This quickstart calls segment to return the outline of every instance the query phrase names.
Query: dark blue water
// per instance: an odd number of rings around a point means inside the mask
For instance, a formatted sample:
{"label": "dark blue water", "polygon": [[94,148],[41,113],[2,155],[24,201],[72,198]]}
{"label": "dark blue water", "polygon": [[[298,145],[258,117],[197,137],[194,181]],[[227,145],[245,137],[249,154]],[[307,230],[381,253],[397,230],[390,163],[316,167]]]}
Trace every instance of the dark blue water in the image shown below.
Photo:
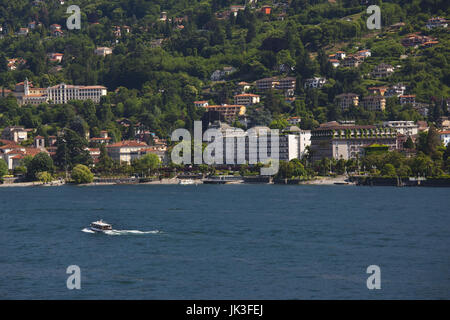
{"label": "dark blue water", "polygon": [[[450,190],[443,188],[404,188],[374,187],[237,185],[168,186],[141,185],[137,186],[1,188],[0,193],[0,298],[7,299],[279,299],[386,299],[409,298],[413,299],[450,298]],[[114,229],[152,231],[144,234],[122,231],[114,235],[85,233],[81,230],[100,217],[113,224]],[[70,264],[81,267],[81,290],[68,290],[66,269]],[[368,290],[366,269],[370,264],[381,267],[381,290]]]}

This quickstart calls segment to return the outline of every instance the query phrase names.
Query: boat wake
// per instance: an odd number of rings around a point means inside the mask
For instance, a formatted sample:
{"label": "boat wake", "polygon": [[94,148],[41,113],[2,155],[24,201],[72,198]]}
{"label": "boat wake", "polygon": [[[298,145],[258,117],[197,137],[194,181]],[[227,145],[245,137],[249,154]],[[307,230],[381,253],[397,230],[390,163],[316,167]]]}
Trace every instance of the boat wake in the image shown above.
{"label": "boat wake", "polygon": [[[138,235],[153,234],[157,234],[162,233],[162,231],[156,230],[149,231],[131,230],[116,230],[112,229],[114,230],[107,230],[100,232],[109,235],[117,236],[118,235]],[[91,233],[98,233],[88,228],[85,228],[81,230],[82,232]]]}

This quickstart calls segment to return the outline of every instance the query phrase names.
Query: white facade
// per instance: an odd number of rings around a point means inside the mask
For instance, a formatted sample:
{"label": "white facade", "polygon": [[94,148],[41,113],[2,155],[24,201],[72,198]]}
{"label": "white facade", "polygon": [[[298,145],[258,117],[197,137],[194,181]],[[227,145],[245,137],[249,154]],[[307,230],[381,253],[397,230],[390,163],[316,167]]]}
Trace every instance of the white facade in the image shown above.
{"label": "white facade", "polygon": [[259,95],[251,94],[239,94],[234,97],[234,101],[236,105],[242,105],[247,106],[255,104],[258,104],[260,101],[260,97]]}
{"label": "white facade", "polygon": [[417,135],[419,126],[412,121],[387,121],[382,123],[384,127],[392,128],[396,129],[398,133],[408,136],[410,136]]}
{"label": "white facade", "polygon": [[444,145],[445,146],[447,147],[449,145],[450,141],[450,131],[442,131],[444,132],[440,132],[440,138]]}
{"label": "white facade", "polygon": [[306,79],[305,84],[304,83],[305,88],[322,88],[325,83],[326,83],[326,79],[324,78],[315,77],[315,78]]}
{"label": "white facade", "polygon": [[99,103],[102,96],[107,96],[107,91],[106,87],[100,86],[83,86],[67,85],[63,83],[59,85],[47,88],[47,95],[48,99],[57,104],[64,104],[71,100],[91,100],[95,103]]}

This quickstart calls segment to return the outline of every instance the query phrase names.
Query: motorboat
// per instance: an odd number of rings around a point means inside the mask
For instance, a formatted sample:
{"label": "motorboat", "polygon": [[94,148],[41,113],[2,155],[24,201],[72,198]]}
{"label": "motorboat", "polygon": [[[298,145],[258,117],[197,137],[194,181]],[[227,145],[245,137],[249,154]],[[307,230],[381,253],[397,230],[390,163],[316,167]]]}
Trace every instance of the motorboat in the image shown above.
{"label": "motorboat", "polygon": [[100,232],[109,231],[107,230],[112,230],[112,226],[104,221],[103,220],[99,220],[99,221],[92,222],[90,225],[90,229],[93,231]]}

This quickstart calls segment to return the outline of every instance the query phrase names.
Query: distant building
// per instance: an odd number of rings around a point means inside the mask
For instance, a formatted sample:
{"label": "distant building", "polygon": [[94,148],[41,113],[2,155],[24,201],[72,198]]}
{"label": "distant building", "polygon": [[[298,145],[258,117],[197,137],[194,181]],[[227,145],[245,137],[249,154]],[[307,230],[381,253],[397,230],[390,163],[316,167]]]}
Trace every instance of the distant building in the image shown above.
{"label": "distant building", "polygon": [[262,91],[274,89],[283,90],[294,90],[296,86],[296,78],[292,77],[280,78],[274,77],[270,77],[272,78],[266,78],[260,79],[256,81],[256,87],[258,91]]}
{"label": "distant building", "polygon": [[386,121],[382,123],[384,127],[396,129],[397,132],[404,135],[409,136],[414,136],[418,134],[419,130],[419,125],[415,124],[414,121]]}
{"label": "distant building", "polygon": [[28,139],[28,130],[24,129],[24,127],[20,126],[9,126],[4,129],[2,133],[2,139],[7,140],[14,141],[15,143],[19,143],[24,141]]}
{"label": "distant building", "polygon": [[344,94],[337,95],[336,98],[337,105],[340,109],[344,111],[350,109],[351,107],[358,106],[359,104],[359,97],[357,94],[351,93],[342,93]]}
{"label": "distant building", "polygon": [[270,15],[272,11],[272,8],[269,6],[264,6],[261,8],[261,12],[267,15]]}
{"label": "distant building", "polygon": [[345,125],[334,122],[323,124],[318,128],[311,131],[311,153],[312,161],[316,161],[325,158],[344,159],[344,160],[360,158],[364,153],[364,148],[371,145],[376,144],[386,145],[391,150],[398,149],[397,134],[394,129],[388,128],[378,128],[372,125]]}
{"label": "distant building", "polygon": [[388,89],[389,88],[385,87],[381,86],[382,87],[369,87],[368,90],[370,94],[375,95],[379,95],[384,96]]}
{"label": "distant building", "polygon": [[305,80],[304,87],[307,88],[322,88],[323,86],[327,81],[325,78],[317,77],[313,77],[315,78],[310,78]]}
{"label": "distant building", "polygon": [[223,67],[222,70],[216,70],[212,73],[211,77],[211,81],[220,81],[225,80],[226,77],[236,71],[236,68],[227,66],[229,67]]}
{"label": "distant building", "polygon": [[91,100],[95,103],[100,103],[101,97],[107,95],[107,91],[106,87],[96,85],[90,86],[68,85],[63,83],[61,84],[47,88],[47,92],[48,100],[54,103],[59,104],[64,104],[71,100]]}
{"label": "distant building", "polygon": [[365,49],[366,50],[361,50],[357,52],[357,55],[365,59],[366,58],[371,57],[371,50]]}
{"label": "distant building", "polygon": [[18,29],[17,35],[22,36],[26,36],[27,34],[28,36],[29,30],[28,28],[19,28],[19,31]]}
{"label": "distant building", "polygon": [[336,68],[340,66],[340,61],[337,59],[329,59],[329,61],[334,68]]}
{"label": "distant building", "polygon": [[311,145],[311,130],[302,130],[295,126],[284,129],[279,138],[279,160],[284,161],[289,161],[293,159],[300,159],[307,154],[307,147]]}
{"label": "distant building", "polygon": [[400,104],[402,105],[406,104],[410,104],[415,105],[416,101],[416,96],[414,95],[401,95],[399,98]]}
{"label": "distant building", "polygon": [[256,104],[260,103],[260,96],[255,94],[249,94],[245,93],[243,94],[239,94],[234,96],[234,101],[235,105],[242,105],[247,106]]}
{"label": "distant building", "polygon": [[394,67],[391,65],[383,63],[382,63],[377,66],[374,69],[371,74],[373,78],[386,78],[393,74],[394,72]]}
{"label": "distant building", "polygon": [[384,111],[386,106],[386,98],[382,96],[367,96],[363,98],[362,104],[365,109],[369,111]]}
{"label": "distant building", "polygon": [[94,52],[97,55],[105,57],[107,55],[112,54],[112,48],[106,47],[97,47]]}
{"label": "distant building", "polygon": [[207,107],[209,105],[208,101],[194,101],[195,108],[196,107],[198,108],[203,107]]}
{"label": "distant building", "polygon": [[431,29],[439,27],[443,28],[447,28],[448,24],[448,22],[445,18],[437,17],[431,17],[427,22],[426,27],[429,29]]}
{"label": "distant building", "polygon": [[355,68],[359,66],[363,61],[363,59],[361,56],[355,55],[351,55],[342,60],[341,66],[344,67]]}
{"label": "distant building", "polygon": [[387,97],[391,97],[396,96],[398,97],[403,96],[406,90],[406,86],[400,83],[397,84],[390,87],[389,87],[384,95]]}
{"label": "distant building", "polygon": [[289,124],[297,126],[298,125],[301,123],[301,118],[299,117],[291,117],[287,119],[287,121]]}
{"label": "distant building", "polygon": [[49,53],[48,56],[50,62],[52,62],[61,63],[63,58],[64,54],[60,53]]}
{"label": "distant building", "polygon": [[108,145],[106,147],[108,155],[115,161],[124,162],[130,164],[132,160],[137,159],[141,157],[141,150],[150,147],[146,143],[137,141],[127,140],[128,141],[123,141]]}
{"label": "distant building", "polygon": [[234,120],[238,117],[240,116],[244,116],[246,112],[246,107],[243,105],[230,105],[224,104],[222,105],[212,105],[206,106],[206,108],[208,112],[212,111],[216,111],[217,112],[223,117],[225,121],[230,122]]}
{"label": "distant building", "polygon": [[447,147],[449,145],[450,141],[450,130],[445,130],[447,131],[442,131],[439,133],[440,137],[441,140],[444,145],[445,146]]}

